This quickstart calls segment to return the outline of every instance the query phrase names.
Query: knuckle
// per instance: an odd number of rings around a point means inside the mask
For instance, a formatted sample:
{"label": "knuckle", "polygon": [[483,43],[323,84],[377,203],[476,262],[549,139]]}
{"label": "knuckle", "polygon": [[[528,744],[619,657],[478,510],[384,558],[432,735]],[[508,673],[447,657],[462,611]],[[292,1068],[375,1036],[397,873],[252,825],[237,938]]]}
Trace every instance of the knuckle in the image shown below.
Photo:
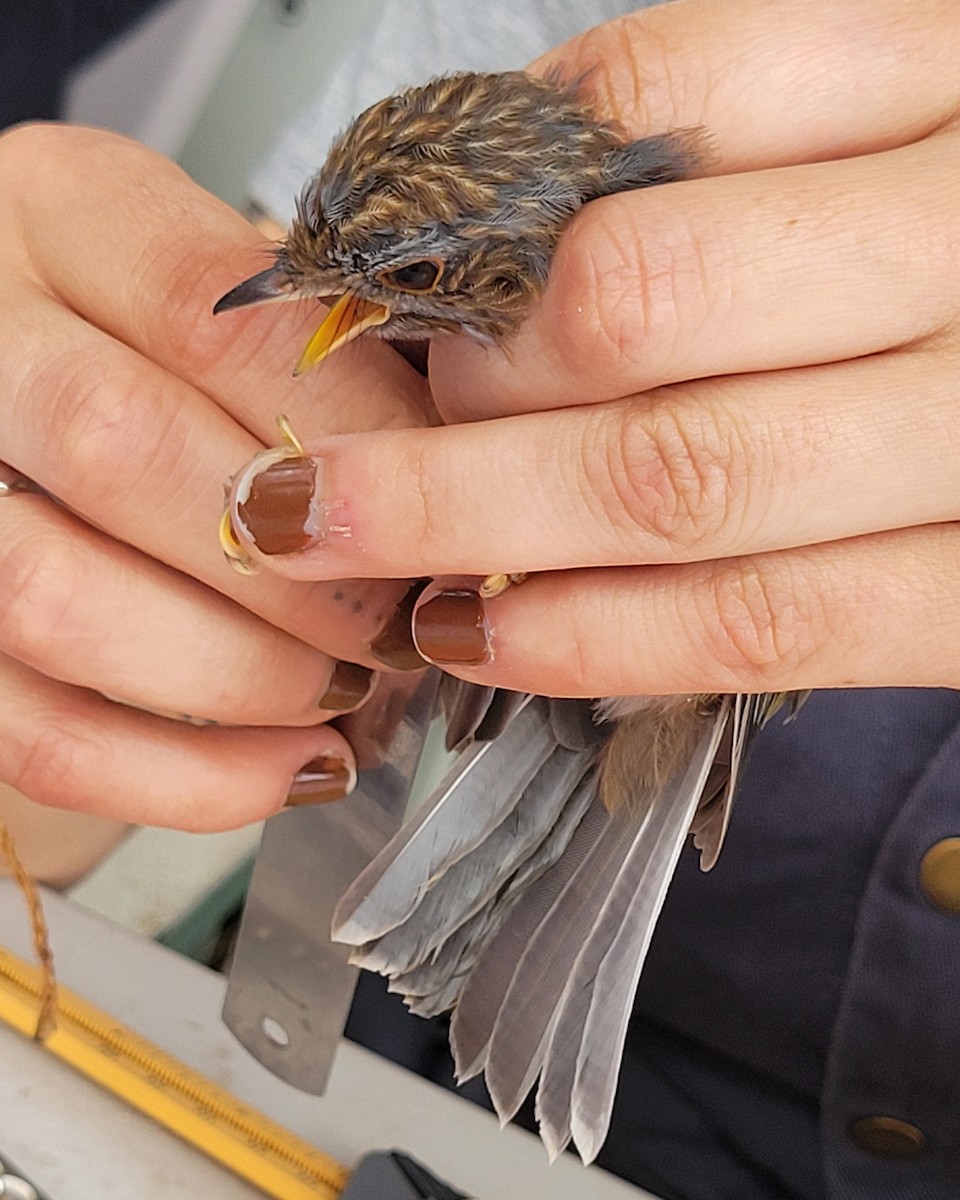
{"label": "knuckle", "polygon": [[[65,495],[84,497],[84,506],[96,508],[122,500],[128,504],[132,486],[142,489],[146,484],[143,473],[146,467],[155,479],[171,482],[184,436],[177,426],[189,416],[158,378],[145,372],[139,379],[129,375],[123,365],[94,350],[88,354],[58,356],[32,377],[29,384],[38,410],[51,409],[56,426],[59,486]],[[163,499],[162,493],[154,498],[159,505]]]}
{"label": "knuckle", "polygon": [[678,403],[674,401],[652,405],[628,404],[605,417],[601,453],[585,453],[580,457],[587,477],[587,493],[602,520],[620,534],[635,535],[638,529],[654,535],[668,561],[688,556],[740,523],[747,493],[749,454],[734,423],[721,421],[708,405]]}
{"label": "knuckle", "polygon": [[[644,128],[647,109],[646,89],[642,81],[629,17],[622,17],[587,29],[576,42],[577,69],[590,71],[584,82],[584,90],[593,94],[598,111],[613,115],[630,127]],[[654,36],[644,41],[644,57],[656,58],[658,67],[666,66],[665,56],[660,53],[659,39]],[[660,71],[651,74],[651,80],[660,80]]]}
{"label": "knuckle", "polygon": [[676,125],[678,119],[689,121],[691,78],[689,43],[684,43],[681,53],[669,35],[672,24],[659,20],[659,14],[644,11],[625,15],[591,28],[577,38],[573,46],[573,66],[575,73],[585,73],[584,90],[595,95],[598,112],[616,117],[631,133],[642,134]]}
{"label": "knuckle", "polygon": [[810,587],[810,572],[805,572],[802,584],[796,587],[793,571],[781,569],[769,558],[748,558],[717,563],[711,574],[700,612],[710,658],[732,673],[739,691],[763,691],[804,668],[829,644],[833,633],[826,603],[816,587]]}
{"label": "knuckle", "polygon": [[16,762],[8,773],[11,785],[38,804],[67,809],[86,809],[95,799],[90,794],[91,786],[100,792],[104,775],[104,766],[108,757],[105,735],[91,723],[62,720],[59,713],[51,713],[50,719],[40,723],[29,743],[20,747]]}
{"label": "knuckle", "polygon": [[[131,272],[136,278],[150,280],[151,290],[156,289],[164,296],[164,350],[184,374],[208,372],[212,364],[229,352],[244,366],[257,362],[273,332],[273,323],[249,316],[243,323],[243,336],[238,339],[236,322],[215,320],[211,314],[212,302],[223,289],[224,253],[208,252],[203,237],[191,229],[188,217],[180,223],[194,235],[171,239],[168,225],[177,215],[171,202],[171,212],[165,212],[163,228],[143,246]],[[131,298],[137,319],[143,322],[145,339],[151,336],[150,323],[155,320],[155,298],[146,291]]]}
{"label": "knuckle", "polygon": [[612,363],[617,369],[632,372],[640,368],[652,317],[651,276],[645,257],[647,247],[644,238],[627,226],[611,219],[611,201],[591,205],[580,214],[558,247],[551,282],[565,301],[558,305],[549,331],[559,363],[570,373],[587,375],[594,371],[609,372]]}
{"label": "knuckle", "polygon": [[94,581],[88,579],[82,554],[64,537],[34,537],[23,537],[4,553],[4,586],[0,593],[0,640],[8,652],[27,665],[42,669],[58,656],[58,646],[65,644],[74,646],[80,634],[75,610],[78,599]]}
{"label": "knuckle", "polygon": [[675,377],[691,339],[697,338],[706,324],[731,306],[727,291],[730,274],[725,248],[709,229],[697,227],[694,211],[655,195],[657,189],[608,197],[584,208],[558,246],[550,285],[563,300],[552,309],[552,350],[565,370],[581,375],[596,371],[608,376],[613,371],[631,391]]}

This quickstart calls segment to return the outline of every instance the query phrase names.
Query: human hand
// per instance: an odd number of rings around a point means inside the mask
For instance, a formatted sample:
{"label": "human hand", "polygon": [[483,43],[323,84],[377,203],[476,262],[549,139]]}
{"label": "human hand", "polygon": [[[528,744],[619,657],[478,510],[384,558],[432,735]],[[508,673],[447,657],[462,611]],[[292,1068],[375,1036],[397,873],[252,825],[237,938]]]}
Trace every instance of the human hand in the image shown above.
{"label": "human hand", "polygon": [[[0,138],[0,303],[4,333],[0,357],[3,483],[18,487],[23,475],[44,490],[0,494],[2,589],[0,600],[0,778],[37,801],[134,821],[204,830],[242,824],[280,808],[300,768],[313,764],[297,788],[299,801],[344,794],[355,762],[345,739],[320,722],[361,702],[381,661],[371,652],[408,584],[356,582],[309,585],[235,574],[224,561],[214,534],[225,480],[242,459],[276,438],[275,415],[284,411],[303,435],[422,423],[428,411],[423,380],[384,346],[359,347],[310,381],[290,379],[291,346],[302,341],[303,309],[246,314],[228,322],[211,317],[214,299],[254,262],[263,242],[241,218],[197,187],[171,164],[127,140],[91,130],[35,125]],[[218,724],[202,727],[155,714],[186,713]]]}
{"label": "human hand", "polygon": [[554,695],[774,691],[819,686],[960,684],[954,629],[958,617],[954,394],[960,343],[958,77],[959,30],[949,2],[783,3],[690,0],[633,15],[574,41],[550,56],[572,74],[594,67],[588,86],[633,135],[702,124],[714,135],[715,160],[709,178],[601,199],[577,215],[561,242],[541,304],[502,353],[459,339],[433,342],[431,378],[438,407],[451,422],[515,412],[522,415],[419,432],[392,432],[313,441],[324,506],[336,505],[339,525],[295,556],[271,558],[271,567],[288,578],[421,574],[442,577],[531,570],[543,573],[483,606],[473,586],[442,578],[421,597],[415,620],[420,650],[462,678]]}

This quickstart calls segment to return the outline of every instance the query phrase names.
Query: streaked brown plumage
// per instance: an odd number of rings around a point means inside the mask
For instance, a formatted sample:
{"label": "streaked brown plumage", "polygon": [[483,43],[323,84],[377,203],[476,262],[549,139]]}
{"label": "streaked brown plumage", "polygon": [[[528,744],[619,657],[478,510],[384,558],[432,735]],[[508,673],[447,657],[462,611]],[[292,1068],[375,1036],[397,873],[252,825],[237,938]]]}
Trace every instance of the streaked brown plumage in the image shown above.
{"label": "streaked brown plumage", "polygon": [[[216,311],[283,296],[341,296],[348,293],[385,308],[390,316],[372,331],[385,338],[430,337],[440,331],[463,332],[487,341],[503,341],[515,330],[546,281],[552,256],[567,220],[587,202],[609,194],[686,177],[697,170],[702,136],[695,131],[675,132],[630,142],[610,123],[597,119],[576,87],[519,73],[447,75],[371,106],[337,141],[320,171],[304,188],[289,236],[277,251],[276,266],[237,287],[220,301]],[[441,273],[428,289],[404,289],[391,273],[422,262],[436,262]]]}
{"label": "streaked brown plumage", "polygon": [[[356,961],[387,975],[414,1010],[428,1014],[455,1007],[451,1036],[461,1077],[483,1071],[498,1111],[508,1119],[539,1076],[537,1108],[544,1140],[553,1155],[573,1139],[586,1161],[595,1156],[606,1134],[628,1017],[641,965],[679,850],[692,830],[705,870],[714,864],[724,836],[741,760],[755,731],[785,702],[782,696],[617,697],[597,703],[533,699],[447,680],[448,741],[471,746],[469,762],[443,784],[418,818],[371,864],[341,903],[334,935],[356,946]],[[300,199],[297,218],[272,267],[240,285],[218,302],[217,311],[261,301],[310,295],[337,299],[297,367],[303,371],[360,333],[407,340],[451,331],[494,343],[509,339],[546,282],[555,248],[569,219],[586,203],[612,193],[682,179],[697,170],[700,133],[673,132],[634,141],[594,115],[578,87],[513,73],[453,75],[385,99],[360,116],[338,141]]]}

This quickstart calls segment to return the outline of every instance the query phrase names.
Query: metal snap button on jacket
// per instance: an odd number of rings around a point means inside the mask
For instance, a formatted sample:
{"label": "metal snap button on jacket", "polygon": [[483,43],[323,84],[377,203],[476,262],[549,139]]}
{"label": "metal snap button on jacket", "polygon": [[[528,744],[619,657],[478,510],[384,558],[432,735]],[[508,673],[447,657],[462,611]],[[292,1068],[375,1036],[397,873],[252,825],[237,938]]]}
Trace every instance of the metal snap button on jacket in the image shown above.
{"label": "metal snap button on jacket", "polygon": [[960,837],[950,837],[935,843],[925,854],[922,860],[920,870],[920,881],[927,898],[935,905],[951,913],[960,914]]}
{"label": "metal snap button on jacket", "polygon": [[878,1158],[903,1159],[914,1157],[922,1153],[926,1145],[926,1138],[921,1130],[908,1122],[889,1116],[867,1116],[853,1121],[849,1128],[850,1137],[860,1149]]}

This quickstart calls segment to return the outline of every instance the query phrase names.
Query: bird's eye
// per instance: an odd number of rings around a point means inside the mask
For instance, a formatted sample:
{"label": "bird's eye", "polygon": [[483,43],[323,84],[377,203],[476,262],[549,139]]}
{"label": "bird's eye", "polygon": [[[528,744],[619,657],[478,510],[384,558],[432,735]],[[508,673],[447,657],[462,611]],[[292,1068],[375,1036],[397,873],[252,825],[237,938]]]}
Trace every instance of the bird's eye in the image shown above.
{"label": "bird's eye", "polygon": [[443,271],[443,263],[436,259],[424,259],[410,262],[398,267],[384,271],[378,277],[381,282],[390,287],[410,293],[425,294],[433,291],[439,282]]}

